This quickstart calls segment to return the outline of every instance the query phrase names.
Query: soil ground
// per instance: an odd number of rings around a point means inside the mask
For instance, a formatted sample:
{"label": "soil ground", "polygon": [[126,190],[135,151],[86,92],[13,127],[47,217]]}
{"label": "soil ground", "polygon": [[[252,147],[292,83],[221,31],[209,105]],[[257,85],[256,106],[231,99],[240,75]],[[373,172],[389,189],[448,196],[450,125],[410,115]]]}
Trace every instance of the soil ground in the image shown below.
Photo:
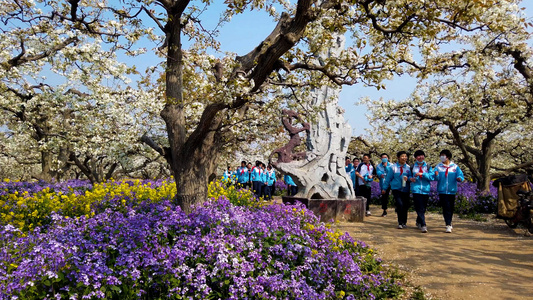
{"label": "soil ground", "polygon": [[355,239],[363,241],[376,249],[384,264],[399,268],[407,274],[407,280],[414,286],[420,286],[426,297],[434,299],[480,299],[484,300],[495,299],[533,299],[533,237],[526,235],[523,228],[511,229],[504,222],[489,215],[487,223],[459,218],[454,214],[452,233],[446,233],[442,215],[435,213],[425,214],[429,233],[421,233],[415,225],[416,212],[409,212],[407,229],[396,229],[397,218],[393,208],[388,210],[388,217],[380,217],[382,210],[377,206],[371,206],[372,216],[366,217],[363,223],[337,223],[339,230],[347,231]]}

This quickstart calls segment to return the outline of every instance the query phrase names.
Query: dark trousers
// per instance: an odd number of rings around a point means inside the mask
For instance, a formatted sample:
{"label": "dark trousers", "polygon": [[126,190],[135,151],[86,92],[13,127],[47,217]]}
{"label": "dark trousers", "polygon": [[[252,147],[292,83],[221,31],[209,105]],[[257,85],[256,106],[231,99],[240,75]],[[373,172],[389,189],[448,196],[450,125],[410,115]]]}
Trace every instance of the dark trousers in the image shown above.
{"label": "dark trousers", "polygon": [[271,186],[265,185],[264,188],[265,192],[263,193],[265,194],[264,199],[272,200],[270,199],[272,199],[272,190],[273,186]]}
{"label": "dark trousers", "polygon": [[426,226],[425,218],[425,214],[429,198],[429,195],[421,194],[413,194],[413,199],[414,205],[417,215],[417,217],[416,222],[422,226]]}
{"label": "dark trousers", "polygon": [[402,192],[399,190],[392,190],[392,193],[395,201],[397,217],[398,217],[398,224],[400,224],[404,225],[407,223],[408,211],[408,210],[410,206],[410,197],[409,192]]}
{"label": "dark trousers", "polygon": [[383,210],[387,210],[388,207],[389,197],[391,189],[390,188],[386,190],[385,194],[382,194],[380,199],[382,207]]}
{"label": "dark trousers", "polygon": [[253,192],[258,199],[261,195],[261,191],[263,183],[259,181],[252,181]]}
{"label": "dark trousers", "polygon": [[358,194],[356,195],[360,196],[365,197],[367,201],[366,202],[366,208],[367,212],[369,209],[371,194],[371,186],[361,185],[360,184]]}
{"label": "dark trousers", "polygon": [[293,196],[297,194],[298,190],[298,187],[293,185],[290,185],[288,189],[288,192],[289,196]]}
{"label": "dark trousers", "polygon": [[452,225],[452,221],[455,203],[455,199],[456,195],[446,194],[439,194],[439,201],[442,207],[444,220],[446,225]]}

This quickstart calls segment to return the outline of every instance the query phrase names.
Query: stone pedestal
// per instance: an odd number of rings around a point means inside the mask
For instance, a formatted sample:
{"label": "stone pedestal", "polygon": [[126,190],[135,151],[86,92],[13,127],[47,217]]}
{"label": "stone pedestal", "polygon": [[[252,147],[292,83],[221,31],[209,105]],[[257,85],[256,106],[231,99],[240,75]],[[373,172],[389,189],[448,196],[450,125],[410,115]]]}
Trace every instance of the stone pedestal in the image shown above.
{"label": "stone pedestal", "polygon": [[324,222],[328,222],[332,220],[335,222],[337,215],[338,202],[342,202],[343,200],[318,199],[310,199],[309,202],[308,209],[312,211],[316,216],[320,216],[320,220]]}
{"label": "stone pedestal", "polygon": [[362,197],[356,197],[356,199],[352,200],[337,201],[337,207],[336,220],[346,222],[363,222],[366,210],[366,198]]}
{"label": "stone pedestal", "polygon": [[321,221],[327,222],[331,220],[346,222],[363,222],[366,209],[366,199],[363,197],[356,197],[356,199],[347,200],[339,199],[310,199],[301,197],[287,196],[283,196],[282,200],[284,204],[294,204],[297,200],[303,204],[316,215],[321,217]]}

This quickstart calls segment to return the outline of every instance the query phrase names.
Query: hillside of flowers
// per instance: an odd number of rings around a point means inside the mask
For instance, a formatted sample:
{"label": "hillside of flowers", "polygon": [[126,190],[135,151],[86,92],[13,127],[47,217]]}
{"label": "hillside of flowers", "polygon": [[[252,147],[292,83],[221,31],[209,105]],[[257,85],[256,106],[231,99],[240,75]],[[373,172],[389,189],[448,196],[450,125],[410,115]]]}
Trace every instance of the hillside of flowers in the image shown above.
{"label": "hillside of flowers", "polygon": [[248,192],[228,187],[221,183],[212,183],[209,188],[210,200],[199,206],[188,216],[170,202],[175,193],[174,183],[165,181],[133,181],[111,182],[93,186],[85,182],[73,181],[60,184],[4,182],[0,185],[1,216],[0,223],[0,299],[373,299],[396,298],[403,292],[400,284],[383,269],[380,260],[369,247],[319,221],[311,212],[297,205],[267,205],[256,199]]}

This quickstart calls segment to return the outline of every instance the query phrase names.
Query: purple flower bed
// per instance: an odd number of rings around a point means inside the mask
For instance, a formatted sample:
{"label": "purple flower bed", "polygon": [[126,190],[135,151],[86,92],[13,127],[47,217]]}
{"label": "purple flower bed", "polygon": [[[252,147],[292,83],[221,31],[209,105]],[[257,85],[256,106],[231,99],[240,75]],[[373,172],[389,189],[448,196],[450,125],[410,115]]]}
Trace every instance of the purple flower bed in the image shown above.
{"label": "purple flower bed", "polygon": [[49,183],[44,181],[28,182],[17,182],[13,181],[7,182],[0,182],[0,196],[1,196],[13,193],[16,191],[20,193],[25,191],[31,195],[42,191],[47,188],[52,191],[66,193],[70,192],[72,189],[78,196],[88,190],[92,189],[92,184],[87,180],[69,180],[64,182],[56,183]]}
{"label": "purple flower bed", "polygon": [[49,231],[41,232],[38,228],[23,237],[10,225],[0,227],[0,299],[87,299],[92,298],[137,299],[181,298],[192,299],[218,298],[223,299],[331,299],[335,298],[354,299],[369,299],[395,297],[401,292],[400,286],[381,271],[380,261],[372,256],[372,250],[362,243],[355,241],[348,235],[331,230],[308,211],[298,206],[273,205],[257,209],[232,206],[226,198],[206,203],[188,216],[168,201],[156,204],[146,203],[120,211],[107,210],[90,218],[82,217],[75,219],[54,215]]}

